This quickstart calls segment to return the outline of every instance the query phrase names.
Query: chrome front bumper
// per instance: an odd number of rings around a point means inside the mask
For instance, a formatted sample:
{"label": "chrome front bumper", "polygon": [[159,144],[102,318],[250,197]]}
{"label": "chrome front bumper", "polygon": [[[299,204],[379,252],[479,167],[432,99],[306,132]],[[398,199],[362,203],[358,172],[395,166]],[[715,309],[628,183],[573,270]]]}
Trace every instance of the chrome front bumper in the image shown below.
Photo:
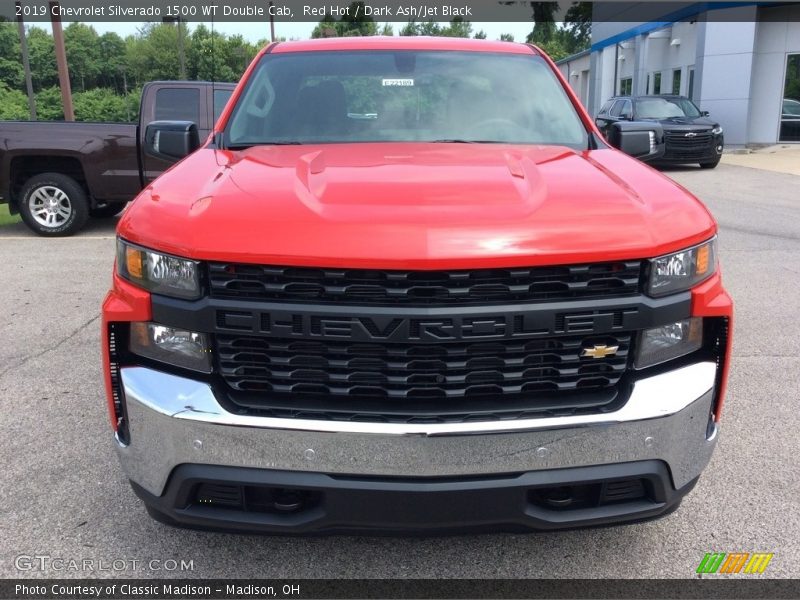
{"label": "chrome front bumper", "polygon": [[120,459],[129,479],[154,495],[161,495],[173,468],[186,463],[363,476],[428,477],[492,475],[658,459],[669,465],[674,487],[679,489],[697,477],[709,461],[716,441],[716,427],[708,428],[717,366],[712,362],[701,362],[636,382],[630,400],[618,411],[603,414],[500,421],[447,424],[395,424],[270,418],[232,414],[221,407],[208,384],[142,367],[123,367],[121,374],[130,432],[129,444],[116,443]]}

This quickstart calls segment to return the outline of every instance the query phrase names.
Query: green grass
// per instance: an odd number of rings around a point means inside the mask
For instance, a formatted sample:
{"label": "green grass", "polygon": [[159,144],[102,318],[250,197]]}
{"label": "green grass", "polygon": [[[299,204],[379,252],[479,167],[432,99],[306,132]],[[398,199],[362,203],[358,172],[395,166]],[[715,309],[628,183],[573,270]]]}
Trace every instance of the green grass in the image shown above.
{"label": "green grass", "polygon": [[16,223],[21,220],[18,214],[16,215],[10,215],[7,204],[0,204],[0,226]]}

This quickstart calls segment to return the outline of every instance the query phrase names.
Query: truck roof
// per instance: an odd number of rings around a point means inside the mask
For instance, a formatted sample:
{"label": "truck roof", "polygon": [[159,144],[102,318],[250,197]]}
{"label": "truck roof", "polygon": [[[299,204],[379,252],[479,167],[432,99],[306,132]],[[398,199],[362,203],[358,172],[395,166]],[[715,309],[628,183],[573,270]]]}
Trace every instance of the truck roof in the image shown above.
{"label": "truck roof", "polygon": [[529,45],[521,43],[463,38],[416,36],[367,36],[360,37],[325,38],[306,40],[279,42],[272,47],[271,53],[281,53],[315,51],[385,50],[440,50],[524,54],[537,54],[535,48]]}
{"label": "truck roof", "polygon": [[233,82],[217,81],[213,82],[209,81],[191,80],[154,80],[143,84],[146,86],[163,85],[167,85],[171,87],[199,87],[216,86],[214,87],[224,86],[235,87],[237,83]]}

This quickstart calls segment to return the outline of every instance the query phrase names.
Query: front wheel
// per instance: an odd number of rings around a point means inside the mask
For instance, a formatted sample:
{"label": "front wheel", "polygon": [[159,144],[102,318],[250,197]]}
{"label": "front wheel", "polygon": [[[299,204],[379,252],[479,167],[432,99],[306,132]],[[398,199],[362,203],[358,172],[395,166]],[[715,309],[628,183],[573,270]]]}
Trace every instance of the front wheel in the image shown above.
{"label": "front wheel", "polygon": [[720,157],[717,157],[716,159],[710,162],[704,162],[700,163],[700,167],[704,169],[712,169],[716,167],[720,162]]}
{"label": "front wheel", "polygon": [[85,224],[89,216],[89,204],[85,192],[78,182],[66,175],[58,173],[44,173],[32,177],[26,181],[22,188],[18,207],[22,218],[26,225],[36,233],[43,236],[69,236],[80,230]]}

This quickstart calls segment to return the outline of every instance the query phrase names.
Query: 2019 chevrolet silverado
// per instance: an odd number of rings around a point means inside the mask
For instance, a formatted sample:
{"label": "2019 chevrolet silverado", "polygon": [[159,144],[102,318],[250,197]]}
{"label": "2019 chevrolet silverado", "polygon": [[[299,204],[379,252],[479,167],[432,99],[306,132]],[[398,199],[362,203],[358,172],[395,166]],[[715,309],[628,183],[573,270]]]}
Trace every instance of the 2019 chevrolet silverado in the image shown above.
{"label": "2019 chevrolet silverado", "polygon": [[7,202],[12,213],[19,213],[27,226],[37,234],[48,236],[72,235],[81,229],[90,217],[103,218],[115,216],[145,186],[175,162],[176,158],[150,145],[150,152],[143,151],[147,125],[154,121],[179,119],[194,123],[199,139],[206,137],[233,90],[234,84],[185,81],[148,82],[143,88],[138,123],[50,122],[0,121],[0,202]]}
{"label": "2019 chevrolet silverado", "polygon": [[[729,363],[732,301],[722,286],[717,257],[717,224],[703,204],[671,180],[607,144],[547,55],[531,45],[463,39],[402,37],[325,39],[271,44],[251,64],[205,144],[145,188],[120,219],[113,286],[103,304],[102,343],[106,390],[115,443],[125,474],[153,517],[174,525],[279,533],[554,529],[641,520],[668,514],[696,483],[716,444]],[[632,155],[649,153],[649,131],[624,123],[616,138]],[[178,137],[187,135],[184,123],[156,125]]]}
{"label": "2019 chevrolet silverado", "polygon": [[618,122],[637,121],[647,128],[647,123],[652,123],[651,127],[655,146],[662,150],[640,157],[642,160],[656,164],[681,164],[698,163],[701,168],[713,169],[719,164],[724,147],[723,129],[719,123],[709,118],[709,113],[701,110],[688,98],[675,95],[651,95],[647,96],[624,96],[611,98],[601,108],[596,118],[596,123],[601,132],[613,143],[615,134],[611,126]]}

